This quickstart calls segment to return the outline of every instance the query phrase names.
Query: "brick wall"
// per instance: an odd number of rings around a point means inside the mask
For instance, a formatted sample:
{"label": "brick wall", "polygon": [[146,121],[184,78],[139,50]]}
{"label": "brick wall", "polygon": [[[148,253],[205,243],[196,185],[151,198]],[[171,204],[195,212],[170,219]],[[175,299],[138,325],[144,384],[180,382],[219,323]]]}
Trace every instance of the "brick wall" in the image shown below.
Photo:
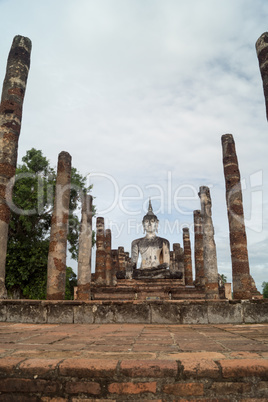
{"label": "brick wall", "polygon": [[0,400],[7,401],[12,400],[27,401],[75,401],[80,399],[93,400],[107,400],[122,401],[129,400],[188,401],[192,400],[220,402],[226,401],[268,401],[268,359],[226,359],[222,360],[200,359],[194,360],[190,359],[173,361],[167,360],[118,360],[86,359],[60,359],[9,357],[0,359]]}

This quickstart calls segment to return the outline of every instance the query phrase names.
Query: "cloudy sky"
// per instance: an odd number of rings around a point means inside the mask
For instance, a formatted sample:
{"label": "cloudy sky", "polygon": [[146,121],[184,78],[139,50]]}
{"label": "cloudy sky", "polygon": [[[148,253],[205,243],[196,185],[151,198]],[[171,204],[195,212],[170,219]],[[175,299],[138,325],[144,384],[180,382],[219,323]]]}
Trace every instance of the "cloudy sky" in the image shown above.
{"label": "cloudy sky", "polygon": [[29,37],[33,45],[30,72],[24,106],[23,123],[19,145],[19,162],[27,150],[33,147],[41,149],[55,167],[59,151],[67,151],[72,155],[73,165],[92,183],[97,215],[105,217],[106,227],[112,227],[114,249],[121,245],[129,252],[132,239],[143,236],[140,224],[150,197],[160,222],[159,235],[168,239],[171,243],[182,242],[182,226],[190,226],[193,247],[192,211],[201,208],[197,194],[200,185],[210,186],[211,190],[219,272],[225,274],[231,282],[231,268],[221,144],[221,134],[232,133],[235,139],[242,180],[251,272],[260,291],[262,281],[268,281],[268,177],[267,146],[268,138],[263,91],[255,49],[255,43],[259,36],[267,30],[268,6],[266,0],[186,0],[0,0],[1,30],[0,55],[0,81],[4,79],[7,56],[14,36],[18,34]]}

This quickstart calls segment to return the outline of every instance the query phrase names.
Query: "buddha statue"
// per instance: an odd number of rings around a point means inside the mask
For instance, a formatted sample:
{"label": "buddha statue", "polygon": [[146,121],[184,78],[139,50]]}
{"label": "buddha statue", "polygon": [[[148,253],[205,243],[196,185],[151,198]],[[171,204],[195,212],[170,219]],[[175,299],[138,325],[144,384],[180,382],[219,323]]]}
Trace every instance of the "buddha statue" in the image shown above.
{"label": "buddha statue", "polygon": [[[133,272],[132,276],[137,279],[141,279],[153,277],[166,278],[170,278],[170,272],[168,269],[170,260],[169,241],[156,235],[159,221],[157,217],[153,212],[151,201],[149,199],[149,205],[147,214],[143,218],[143,227],[146,234],[145,237],[137,239],[132,242],[131,253],[131,261]],[[137,264],[140,253],[141,257],[141,265],[139,269],[137,269]]]}

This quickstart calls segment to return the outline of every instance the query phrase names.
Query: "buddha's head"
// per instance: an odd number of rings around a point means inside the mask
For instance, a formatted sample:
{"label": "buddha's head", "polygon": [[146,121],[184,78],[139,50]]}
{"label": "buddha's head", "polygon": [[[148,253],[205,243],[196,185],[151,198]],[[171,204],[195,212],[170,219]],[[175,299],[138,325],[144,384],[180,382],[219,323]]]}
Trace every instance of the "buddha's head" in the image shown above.
{"label": "buddha's head", "polygon": [[144,230],[144,232],[149,233],[147,234],[152,234],[158,231],[158,225],[159,221],[157,217],[153,212],[152,206],[151,204],[151,200],[149,200],[148,212],[147,213],[143,218],[142,222]]}

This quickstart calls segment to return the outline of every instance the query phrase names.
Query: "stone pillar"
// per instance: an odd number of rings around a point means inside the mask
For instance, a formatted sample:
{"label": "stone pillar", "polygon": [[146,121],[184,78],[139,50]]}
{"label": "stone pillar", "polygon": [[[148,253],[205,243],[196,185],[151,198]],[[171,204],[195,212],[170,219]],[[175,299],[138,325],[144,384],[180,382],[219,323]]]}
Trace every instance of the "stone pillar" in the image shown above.
{"label": "stone pillar", "polygon": [[228,217],[232,266],[233,286],[233,295],[235,299],[248,299],[252,297],[252,293],[258,293],[253,279],[250,274],[247,245],[247,240],[245,227],[241,184],[240,179],[240,174],[234,140],[232,134],[226,134],[222,136],[223,161],[226,189],[226,197]]}
{"label": "stone pillar", "polygon": [[211,201],[210,192],[209,188],[205,186],[201,186],[199,194],[201,202],[201,211],[203,223],[203,245],[204,267],[204,271],[206,279],[205,290],[207,300],[208,299],[219,299],[218,278],[217,260],[216,251],[216,247],[214,239],[214,231],[212,219],[211,206]]}
{"label": "stone pillar", "polygon": [[175,253],[174,251],[170,251],[170,261],[169,268],[172,273],[175,273],[176,272],[176,268]]}
{"label": "stone pillar", "polygon": [[111,286],[113,282],[112,273],[112,264],[111,245],[111,231],[110,229],[106,229],[105,234],[105,244],[106,260],[105,264],[106,270],[106,284],[107,286]]}
{"label": "stone pillar", "polygon": [[21,36],[15,36],[10,51],[7,62],[6,73],[3,85],[0,109],[0,298],[6,298],[7,295],[5,285],[5,270],[8,234],[8,228],[10,217],[10,210],[7,204],[7,198],[12,196],[7,194],[7,186],[15,174],[17,159],[17,155],[18,143],[21,127],[22,114],[23,104],[30,64],[31,42],[28,38]]}
{"label": "stone pillar", "polygon": [[67,152],[64,151],[59,154],[58,159],[57,173],[55,195],[53,213],[51,223],[50,241],[49,248],[47,270],[47,300],[65,300],[66,274],[67,237],[68,231],[69,208],[71,184],[71,155]]}
{"label": "stone pillar", "polygon": [[98,285],[102,286],[106,284],[106,261],[105,240],[105,234],[104,219],[103,217],[99,217],[97,218],[96,227],[96,244],[97,248],[96,253],[96,258],[95,279],[95,283]]}
{"label": "stone pillar", "polygon": [[83,194],[82,202],[81,223],[79,241],[78,265],[77,296],[77,300],[90,300],[90,294],[91,272],[91,261],[92,239],[92,196],[88,194]]}
{"label": "stone pillar", "polygon": [[112,285],[116,285],[117,283],[117,281],[116,274],[119,268],[118,261],[118,251],[117,249],[113,249],[111,250],[112,262]]}
{"label": "stone pillar", "polygon": [[195,286],[202,287],[205,285],[204,261],[203,254],[203,229],[201,211],[196,209],[193,213],[194,217],[194,237],[195,241],[194,248],[195,272]]}
{"label": "stone pillar", "polygon": [[268,121],[268,32],[264,32],[257,41],[256,44],[257,58],[258,56],[259,65],[262,79],[263,85],[264,94],[266,106],[266,116]]}
{"label": "stone pillar", "polygon": [[126,266],[124,247],[118,247],[118,258],[119,272],[125,272]]}
{"label": "stone pillar", "polygon": [[183,235],[184,255],[184,263],[185,281],[185,285],[192,286],[193,286],[192,267],[191,248],[190,237],[189,232],[189,228],[183,228]]}
{"label": "stone pillar", "polygon": [[177,268],[179,273],[182,273],[182,280],[185,285],[185,278],[184,261],[184,253],[183,249],[178,242],[173,244],[173,249],[175,253],[175,257]]}

